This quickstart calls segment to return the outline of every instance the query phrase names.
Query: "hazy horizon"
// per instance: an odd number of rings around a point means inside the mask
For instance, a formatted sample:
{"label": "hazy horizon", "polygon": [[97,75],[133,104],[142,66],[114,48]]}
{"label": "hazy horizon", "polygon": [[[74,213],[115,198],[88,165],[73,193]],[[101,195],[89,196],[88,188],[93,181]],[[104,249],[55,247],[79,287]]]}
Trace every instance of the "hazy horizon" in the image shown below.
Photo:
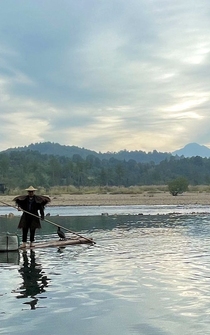
{"label": "hazy horizon", "polygon": [[98,151],[91,149],[87,147],[81,147],[74,145],[68,145],[57,142],[43,141],[45,142],[41,142],[31,143],[28,145],[19,146],[11,147],[8,148],[0,151],[0,152],[5,151],[11,149],[16,149],[21,148],[28,147],[31,145],[42,144],[46,143],[57,144],[63,146],[71,147],[72,146],[77,147],[81,149],[85,149],[87,150],[94,151],[97,153],[111,153],[123,151],[125,150],[129,152],[130,151],[141,151],[147,153],[155,151],[162,153],[169,153],[169,154],[184,149],[185,147],[194,145],[197,147],[204,147],[210,150],[210,149],[208,146],[202,145],[198,143],[192,142],[194,143],[188,143],[184,145],[184,146],[173,151],[159,151],[156,149],[155,148],[149,151],[145,151],[141,149],[129,150],[125,148],[123,148],[117,151],[109,151],[111,150],[105,151]]}

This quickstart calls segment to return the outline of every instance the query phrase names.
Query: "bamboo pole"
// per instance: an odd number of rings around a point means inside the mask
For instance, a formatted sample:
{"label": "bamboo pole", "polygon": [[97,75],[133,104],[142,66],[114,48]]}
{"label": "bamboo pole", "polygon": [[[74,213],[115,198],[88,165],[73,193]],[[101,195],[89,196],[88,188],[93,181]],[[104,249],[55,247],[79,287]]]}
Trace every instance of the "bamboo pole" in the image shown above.
{"label": "bamboo pole", "polygon": [[[93,244],[95,244],[95,242],[91,239],[85,237],[71,230],[70,230],[67,228],[57,224],[50,220],[44,218],[43,221],[45,221],[57,227],[59,227],[75,235],[77,235],[77,236],[86,240]],[[21,209],[22,212],[29,214],[39,219],[40,219],[40,217],[36,215],[25,210]],[[1,203],[7,206],[17,209],[16,207],[9,204],[0,200]]]}

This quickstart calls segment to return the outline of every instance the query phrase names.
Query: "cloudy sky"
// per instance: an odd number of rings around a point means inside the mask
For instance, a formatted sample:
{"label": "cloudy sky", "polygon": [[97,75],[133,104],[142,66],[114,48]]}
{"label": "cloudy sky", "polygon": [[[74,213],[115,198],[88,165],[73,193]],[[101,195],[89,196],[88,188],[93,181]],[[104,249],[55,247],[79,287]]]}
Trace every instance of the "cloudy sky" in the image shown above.
{"label": "cloudy sky", "polygon": [[147,152],[152,150],[172,152],[193,141],[210,147],[210,1],[203,0],[75,0],[1,0],[0,25],[0,150],[47,141],[68,145],[73,145],[97,151],[142,150]]}

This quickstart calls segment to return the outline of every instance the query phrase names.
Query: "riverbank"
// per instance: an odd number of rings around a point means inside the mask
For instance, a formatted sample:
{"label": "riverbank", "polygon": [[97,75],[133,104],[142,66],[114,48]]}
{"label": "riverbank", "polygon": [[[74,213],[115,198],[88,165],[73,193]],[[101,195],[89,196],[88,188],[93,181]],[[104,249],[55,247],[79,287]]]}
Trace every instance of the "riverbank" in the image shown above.
{"label": "riverbank", "polygon": [[[210,193],[202,192],[187,192],[183,194],[177,196],[173,196],[168,192],[158,192],[154,193],[144,192],[140,194],[74,194],[66,194],[54,195],[50,196],[51,202],[48,206],[109,206],[132,205],[210,205]],[[2,195],[0,197],[0,206],[4,206],[3,202],[11,206],[15,206],[15,203],[13,201],[14,196]]]}

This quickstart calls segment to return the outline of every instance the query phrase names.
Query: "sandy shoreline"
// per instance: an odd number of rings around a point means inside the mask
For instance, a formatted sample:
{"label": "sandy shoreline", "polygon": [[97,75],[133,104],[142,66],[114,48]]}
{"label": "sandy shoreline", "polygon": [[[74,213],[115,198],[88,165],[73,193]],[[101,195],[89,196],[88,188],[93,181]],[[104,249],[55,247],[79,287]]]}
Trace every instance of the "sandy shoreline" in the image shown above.
{"label": "sandy shoreline", "polygon": [[[50,206],[109,206],[132,205],[210,205],[210,193],[202,192],[187,192],[183,194],[177,196],[173,196],[168,192],[151,193],[145,192],[141,194],[84,194],[78,195],[66,194],[50,196],[51,200]],[[3,202],[11,206],[15,206],[15,203],[11,200],[13,200],[14,196],[2,195],[0,197],[0,206],[6,206],[1,202]]]}

